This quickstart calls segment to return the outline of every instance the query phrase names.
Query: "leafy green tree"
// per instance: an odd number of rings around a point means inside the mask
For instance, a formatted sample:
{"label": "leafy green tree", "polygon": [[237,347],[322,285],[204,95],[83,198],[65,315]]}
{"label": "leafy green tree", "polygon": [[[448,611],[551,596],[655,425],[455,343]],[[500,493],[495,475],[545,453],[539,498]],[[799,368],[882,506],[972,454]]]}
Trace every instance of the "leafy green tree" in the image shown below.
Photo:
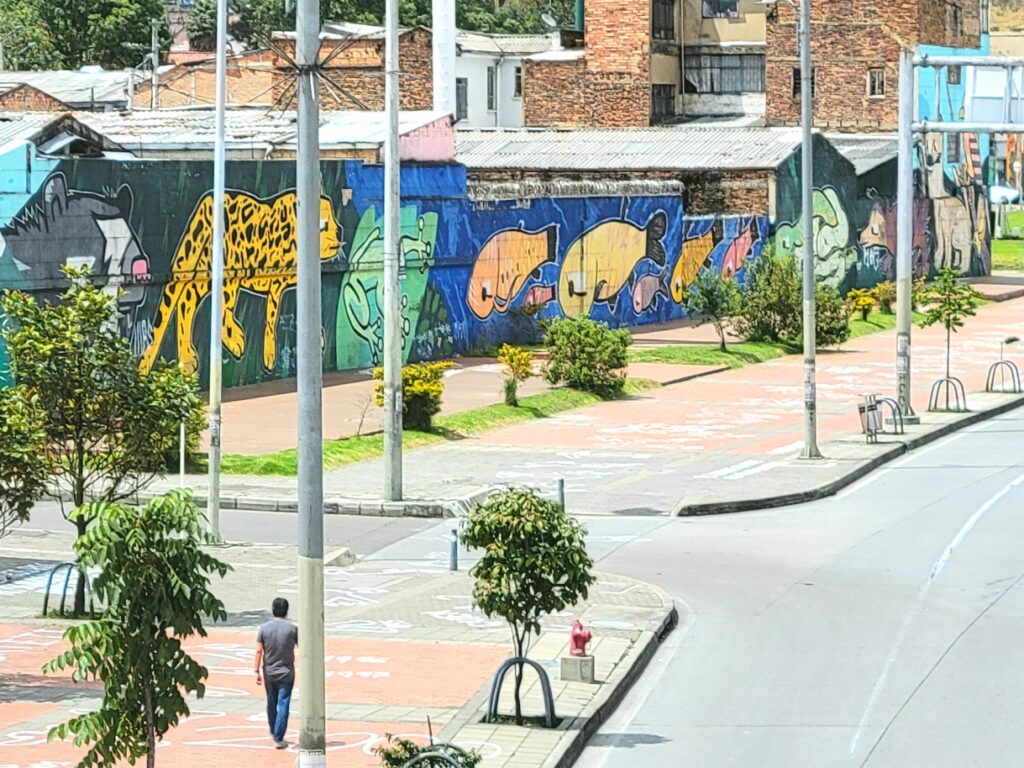
{"label": "leafy green tree", "polygon": [[97,64],[109,69],[137,66],[150,49],[151,20],[161,20],[161,44],[165,50],[171,40],[162,0],[62,0],[58,2],[35,3],[41,20],[56,50],[61,53],[65,65],[75,68],[85,65]]}
{"label": "leafy green tree", "polygon": [[595,394],[604,398],[614,398],[622,393],[626,378],[624,370],[628,362],[627,353],[633,337],[624,329],[611,329],[605,324],[586,318],[566,318],[558,318],[548,325],[544,342],[549,351],[549,359],[544,370],[544,379],[555,385],[563,382],[570,387]]}
{"label": "leafy green tree", "polygon": [[32,506],[44,493],[46,479],[45,436],[43,415],[33,398],[21,387],[0,388],[0,537],[13,521],[27,519]]}
{"label": "leafy green tree", "polygon": [[[486,616],[503,618],[511,628],[515,658],[523,660],[528,652],[530,637],[540,632],[540,619],[547,614],[563,610],[587,598],[589,587],[594,583],[593,562],[587,552],[584,528],[558,504],[544,499],[529,490],[513,489],[496,494],[467,517],[461,540],[466,546],[480,550],[481,557],[470,573],[475,578],[473,601]],[[516,666],[514,698],[517,724],[523,722],[520,693],[524,664],[519,662]]]}
{"label": "leafy green tree", "polygon": [[683,306],[688,315],[699,323],[712,322],[720,341],[720,350],[726,352],[726,346],[724,322],[734,314],[739,303],[738,289],[733,281],[725,279],[713,266],[705,266],[699,272],[691,288],[684,297]]}
{"label": "leafy green tree", "polygon": [[981,301],[981,294],[969,285],[958,280],[959,274],[956,270],[946,268],[940,272],[936,281],[922,291],[921,300],[926,307],[923,318],[919,323],[922,328],[938,324],[946,328],[946,378],[950,378],[951,335],[963,327],[966,318],[976,314],[975,310]]}
{"label": "leafy green tree", "polygon": [[62,57],[54,45],[49,33],[40,16],[40,4],[26,0],[0,0],[0,39],[4,45],[3,69],[19,70],[57,69],[63,64]]}
{"label": "leafy green tree", "polygon": [[98,522],[74,543],[80,564],[101,570],[93,585],[96,594],[106,606],[100,619],[69,627],[63,635],[72,647],[44,666],[46,674],[71,669],[73,681],[95,678],[103,682],[103,700],[98,710],[78,716],[49,730],[49,740],[72,738],[76,746],[90,745],[78,768],[112,765],[126,758],[131,764],[144,755],[149,768],[155,765],[156,742],[190,712],[185,696],[193,693],[203,697],[208,670],[186,653],[181,642],[191,636],[207,636],[204,619],[225,620],[224,604],[211,592],[211,576],[223,577],[230,568],[204,552],[201,546],[213,543],[189,491],[177,491],[151,501],[142,509],[102,502],[78,509],[73,516]]}
{"label": "leafy green tree", "polygon": [[802,318],[802,282],[795,261],[791,256],[776,257],[770,245],[747,269],[739,312],[734,325],[741,336],[752,341],[778,342],[798,338],[801,332]]}
{"label": "leafy green tree", "polygon": [[213,52],[216,48],[217,16],[217,0],[196,0],[190,10],[186,19],[186,29],[188,36],[189,46],[191,50],[203,52]]}
{"label": "leafy green tree", "polygon": [[[3,333],[8,346],[11,371],[17,383],[33,394],[44,418],[46,472],[51,484],[47,492],[59,500],[70,499],[75,510],[92,501],[116,502],[132,497],[165,468],[165,455],[177,444],[181,421],[194,423],[202,406],[195,378],[176,367],[159,368],[142,375],[126,340],[119,334],[116,298],[93,285],[86,270],[67,269],[70,284],[60,304],[38,303],[26,293],[5,291],[1,305],[10,325]],[[88,511],[70,517],[80,536],[85,533],[91,519]],[[79,579],[75,602],[76,614],[85,609],[84,579]]]}

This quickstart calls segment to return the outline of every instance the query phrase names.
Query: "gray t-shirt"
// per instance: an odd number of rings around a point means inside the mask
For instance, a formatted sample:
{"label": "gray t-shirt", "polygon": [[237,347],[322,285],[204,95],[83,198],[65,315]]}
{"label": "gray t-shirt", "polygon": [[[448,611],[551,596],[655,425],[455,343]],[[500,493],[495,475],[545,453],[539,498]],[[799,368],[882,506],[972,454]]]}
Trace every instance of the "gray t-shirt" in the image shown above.
{"label": "gray t-shirt", "polygon": [[297,626],[284,619],[275,618],[258,627],[257,642],[262,643],[264,649],[263,662],[263,675],[266,680],[273,682],[293,682],[295,677],[295,647],[298,641]]}

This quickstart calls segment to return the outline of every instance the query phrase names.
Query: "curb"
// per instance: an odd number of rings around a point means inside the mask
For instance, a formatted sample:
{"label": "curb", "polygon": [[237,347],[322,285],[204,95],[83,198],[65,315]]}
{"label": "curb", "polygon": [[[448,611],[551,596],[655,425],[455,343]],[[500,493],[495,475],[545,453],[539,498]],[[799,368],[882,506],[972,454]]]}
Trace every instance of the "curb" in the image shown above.
{"label": "curb", "polygon": [[699,504],[681,504],[672,512],[672,516],[686,517],[732,513],[800,504],[818,500],[832,496],[887,463],[925,445],[936,441],[962,429],[987,420],[1024,406],[1024,397],[1018,397],[1007,402],[986,410],[972,413],[959,420],[949,423],[905,441],[899,441],[891,448],[853,469],[841,477],[820,486],[801,491],[773,496]]}
{"label": "curb", "polygon": [[[666,596],[670,608],[660,621],[652,621],[645,633],[647,637],[646,642],[641,641],[636,644],[631,652],[632,659],[627,662],[628,668],[621,680],[609,691],[600,695],[600,702],[595,709],[574,732],[560,739],[552,754],[543,764],[543,768],[571,768],[585,748],[591,737],[595,734],[614,711],[646,668],[663,639],[678,624],[678,612],[672,600]],[[578,723],[583,718],[574,718],[573,723]]]}

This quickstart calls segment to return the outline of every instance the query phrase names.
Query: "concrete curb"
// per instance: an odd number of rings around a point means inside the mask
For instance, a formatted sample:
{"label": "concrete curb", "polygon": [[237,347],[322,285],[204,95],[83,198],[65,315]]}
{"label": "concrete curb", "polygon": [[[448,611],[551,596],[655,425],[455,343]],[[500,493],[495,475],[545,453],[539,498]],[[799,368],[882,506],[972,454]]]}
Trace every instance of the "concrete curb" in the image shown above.
{"label": "concrete curb", "polygon": [[[678,624],[678,612],[673,602],[665,595],[670,609],[660,620],[652,621],[642,637],[634,646],[626,663],[628,667],[622,679],[608,690],[599,694],[597,707],[574,731],[567,730],[550,756],[543,764],[543,768],[571,768],[585,748],[587,743],[614,711],[646,668],[663,639]],[[570,723],[575,726],[583,718],[574,718]],[[562,728],[567,728],[567,724],[563,721]]]}
{"label": "concrete curb", "polygon": [[881,466],[912,451],[965,428],[1011,411],[1024,405],[1024,395],[992,408],[971,413],[963,418],[945,424],[908,440],[898,442],[891,448],[859,465],[841,477],[822,485],[801,491],[772,496],[699,504],[681,504],[673,511],[672,516],[697,516],[721,514],[794,505],[815,501],[834,495]]}

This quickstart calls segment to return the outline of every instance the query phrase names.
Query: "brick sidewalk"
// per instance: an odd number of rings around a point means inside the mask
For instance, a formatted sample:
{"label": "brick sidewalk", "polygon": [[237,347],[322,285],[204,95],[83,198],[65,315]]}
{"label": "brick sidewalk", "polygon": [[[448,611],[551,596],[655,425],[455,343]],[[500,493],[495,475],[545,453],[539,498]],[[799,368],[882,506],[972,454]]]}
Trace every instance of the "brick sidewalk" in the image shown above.
{"label": "brick sidewalk", "polygon": [[[602,574],[587,603],[549,618],[530,655],[549,669],[563,726],[557,731],[479,725],[484,686],[510,650],[507,625],[479,615],[471,606],[471,582],[465,571],[456,574],[428,563],[369,563],[325,570],[327,732],[332,767],[379,766],[370,750],[390,733],[424,740],[429,716],[435,736],[483,751],[485,768],[540,766],[537,755],[557,750],[634,663],[644,643],[651,641],[651,625],[664,621],[673,606],[659,589],[624,578]],[[169,766],[284,766],[294,764],[294,746],[284,753],[274,750],[266,730],[264,691],[256,686],[252,670],[254,627],[269,616],[265,608],[278,593],[295,602],[294,547],[236,546],[216,551],[236,568],[216,590],[229,611],[228,626],[218,625],[207,636],[187,643],[194,656],[211,671],[206,696],[160,746],[160,761]],[[9,623],[0,623],[0,767],[11,768],[69,765],[84,752],[66,743],[45,743],[47,728],[95,705],[100,689],[96,683],[73,684],[69,677],[42,676],[39,668],[62,649],[62,624],[27,618],[39,613],[43,585],[30,576],[0,586]],[[566,652],[569,626],[578,614],[594,631],[600,686],[559,682],[558,658]],[[28,538],[16,532],[6,538],[26,562],[34,556],[61,557],[69,551],[71,537],[63,532]],[[295,692],[288,741],[296,742],[298,696]],[[527,689],[527,707],[540,707],[532,686]]]}

